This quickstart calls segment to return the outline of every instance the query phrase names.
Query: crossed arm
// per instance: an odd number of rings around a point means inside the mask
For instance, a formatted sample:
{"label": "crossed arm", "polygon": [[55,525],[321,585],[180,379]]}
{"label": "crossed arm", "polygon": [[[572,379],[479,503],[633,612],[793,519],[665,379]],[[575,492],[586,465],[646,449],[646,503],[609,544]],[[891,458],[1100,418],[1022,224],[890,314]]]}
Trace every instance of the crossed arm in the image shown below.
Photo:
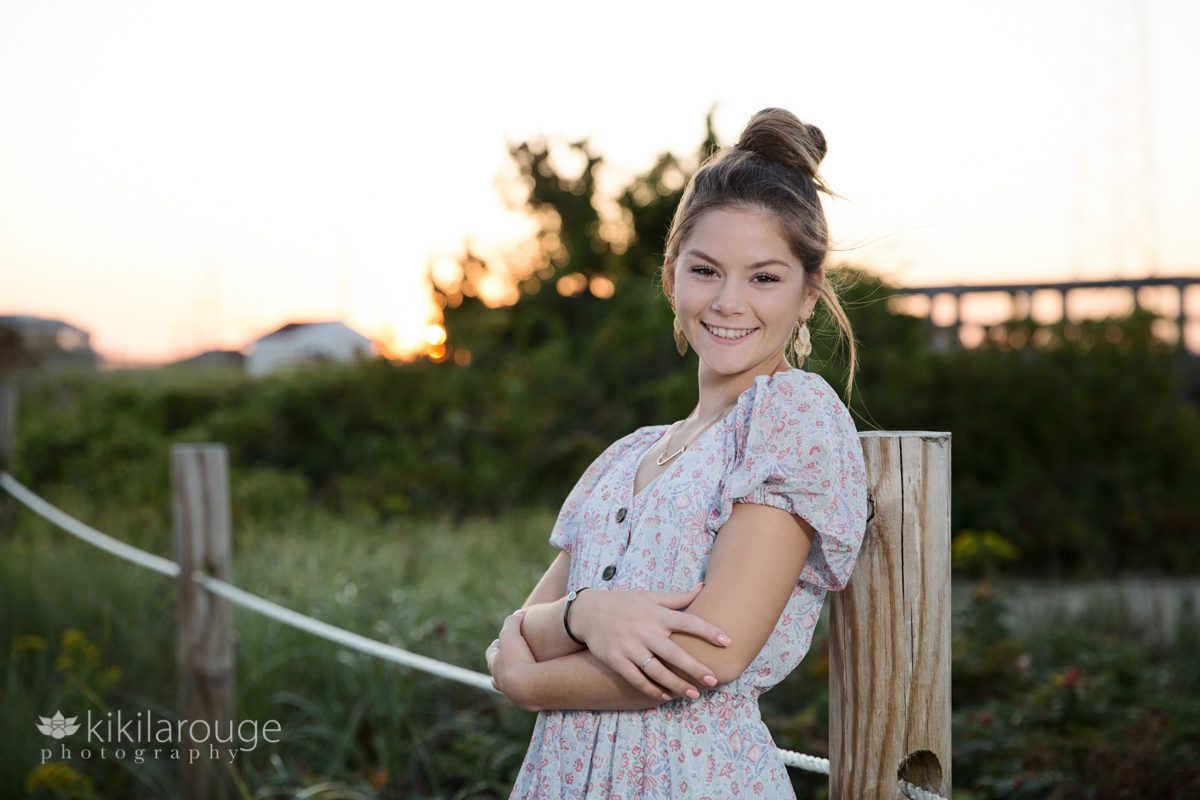
{"label": "crossed arm", "polygon": [[[624,710],[653,707],[674,698],[663,687],[697,698],[703,689],[735,680],[762,649],[794,589],[808,554],[814,531],[804,519],[772,506],[735,502],[729,518],[714,541],[704,584],[685,609],[697,619],[685,622],[641,592],[612,592],[596,589],[580,593],[571,610],[571,629],[589,644],[585,649],[567,637],[562,621],[570,558],[560,552],[527,599],[522,609],[506,619],[495,654],[489,647],[488,662],[496,684],[514,703],[527,710],[562,709]],[[643,674],[638,665],[649,652],[659,656]],[[713,631],[728,633],[729,644],[720,645]],[[705,683],[704,673],[716,678]]]}

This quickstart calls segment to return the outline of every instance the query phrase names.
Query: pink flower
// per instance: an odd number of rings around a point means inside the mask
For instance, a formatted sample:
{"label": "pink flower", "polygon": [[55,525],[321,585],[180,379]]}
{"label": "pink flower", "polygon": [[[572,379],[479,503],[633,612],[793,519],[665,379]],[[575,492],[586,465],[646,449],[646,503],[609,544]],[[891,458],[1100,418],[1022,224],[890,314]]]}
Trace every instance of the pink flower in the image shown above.
{"label": "pink flower", "polygon": [[647,754],[639,758],[635,761],[631,770],[632,775],[642,789],[653,788],[657,786],[658,781],[650,772],[654,765],[655,758],[651,755]]}

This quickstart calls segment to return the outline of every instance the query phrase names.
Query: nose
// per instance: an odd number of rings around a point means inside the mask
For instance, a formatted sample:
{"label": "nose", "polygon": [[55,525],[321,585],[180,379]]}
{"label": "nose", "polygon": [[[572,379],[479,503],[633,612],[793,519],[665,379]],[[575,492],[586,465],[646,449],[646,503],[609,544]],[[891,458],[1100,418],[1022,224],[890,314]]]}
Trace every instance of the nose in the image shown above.
{"label": "nose", "polygon": [[720,314],[732,314],[742,311],[743,303],[741,296],[741,288],[738,281],[724,280],[711,304],[713,311]]}

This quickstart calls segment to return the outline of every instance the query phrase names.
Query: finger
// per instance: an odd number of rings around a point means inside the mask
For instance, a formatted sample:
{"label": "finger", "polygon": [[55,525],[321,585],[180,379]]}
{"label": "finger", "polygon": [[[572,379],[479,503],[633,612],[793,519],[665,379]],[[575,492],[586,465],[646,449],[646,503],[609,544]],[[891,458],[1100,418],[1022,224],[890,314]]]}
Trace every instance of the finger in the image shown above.
{"label": "finger", "polygon": [[513,641],[515,637],[520,637],[520,624],[519,619],[515,621],[510,618],[505,620],[504,624],[501,629],[498,642],[501,647],[504,643]]}
{"label": "finger", "polygon": [[488,648],[485,655],[485,659],[487,664],[488,672],[494,675],[495,669],[495,663],[499,656],[500,650],[499,645],[497,644]]}
{"label": "finger", "polygon": [[527,641],[525,640],[521,631],[521,624],[524,610],[515,613],[506,619],[500,633],[500,646],[504,649],[505,657],[521,661],[537,661]]}
{"label": "finger", "polygon": [[676,669],[692,677],[696,683],[714,687],[718,681],[714,671],[701,662],[677,644],[667,639],[661,647],[656,660],[668,663]]}
{"label": "finger", "polygon": [[702,582],[689,590],[680,592],[646,592],[656,602],[668,608],[683,608],[693,602],[700,589],[704,586]]}
{"label": "finger", "polygon": [[686,696],[692,699],[698,699],[699,693],[697,689],[662,663],[660,659],[656,657],[647,663],[642,672],[655,682],[659,684],[676,696]]}
{"label": "finger", "polygon": [[709,641],[718,646],[727,646],[731,641],[730,637],[719,627],[694,614],[681,611],[671,613],[668,622],[668,626],[671,630],[689,633],[705,640]]}
{"label": "finger", "polygon": [[664,691],[663,687],[656,685],[632,662],[625,662],[625,667],[617,671],[629,684],[653,699],[665,701],[671,699],[670,695]]}

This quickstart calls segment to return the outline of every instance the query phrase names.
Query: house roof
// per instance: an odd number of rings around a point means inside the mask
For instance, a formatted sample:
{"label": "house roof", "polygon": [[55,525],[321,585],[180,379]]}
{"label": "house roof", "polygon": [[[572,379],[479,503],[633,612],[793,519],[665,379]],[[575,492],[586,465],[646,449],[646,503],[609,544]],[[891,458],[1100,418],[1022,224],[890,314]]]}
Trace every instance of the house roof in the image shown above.
{"label": "house roof", "polygon": [[327,326],[339,326],[347,329],[369,341],[369,337],[364,336],[339,320],[327,320],[325,321],[290,322],[254,340],[252,344],[260,343],[276,337],[282,338],[304,328]]}
{"label": "house roof", "polygon": [[66,328],[84,332],[84,330],[59,319],[45,318],[29,315],[0,315],[0,323],[21,328],[61,329]]}

